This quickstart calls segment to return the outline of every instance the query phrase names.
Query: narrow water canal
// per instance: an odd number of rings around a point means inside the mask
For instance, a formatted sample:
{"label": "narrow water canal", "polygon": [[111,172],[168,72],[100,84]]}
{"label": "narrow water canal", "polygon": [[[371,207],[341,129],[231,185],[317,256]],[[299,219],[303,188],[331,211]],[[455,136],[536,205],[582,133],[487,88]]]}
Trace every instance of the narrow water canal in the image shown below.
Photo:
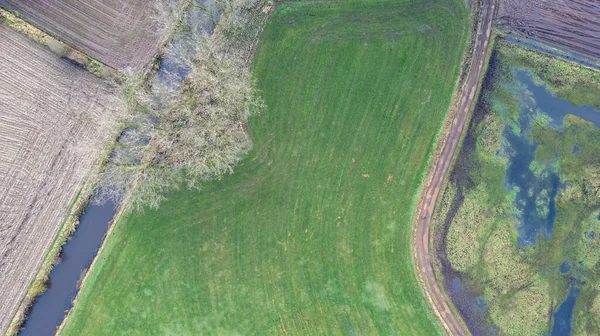
{"label": "narrow water canal", "polygon": [[80,223],[72,238],[63,248],[61,255],[61,262],[56,265],[50,274],[50,281],[48,290],[37,299],[31,310],[20,335],[27,336],[51,335],[63,319],[67,310],[71,308],[72,302],[78,291],[78,283],[83,273],[91,264],[109,227],[109,223],[113,218],[116,212],[116,204],[109,202],[100,205],[94,204],[90,205],[80,219]]}
{"label": "narrow water canal", "polygon": [[[47,291],[37,298],[30,310],[19,336],[48,336],[53,335],[66,316],[67,311],[72,308],[74,299],[79,291],[80,282],[94,259],[99,249],[117,210],[117,204],[110,202],[99,204],[92,201],[80,219],[80,223],[72,237],[63,247],[60,263],[55,266],[51,272]],[[174,35],[166,48],[155,76],[151,79],[152,87],[159,86],[166,87],[171,93],[179,90],[192,69],[189,63],[194,56],[198,35],[211,35],[221,13],[213,0],[195,0],[187,14],[186,22],[187,28]],[[128,134],[131,129],[127,129],[120,136],[116,143],[126,145]],[[156,99],[160,106],[160,96],[156,96]],[[116,149],[112,156],[118,155]],[[149,120],[141,120],[141,124]],[[4,3],[0,0],[0,5]]]}

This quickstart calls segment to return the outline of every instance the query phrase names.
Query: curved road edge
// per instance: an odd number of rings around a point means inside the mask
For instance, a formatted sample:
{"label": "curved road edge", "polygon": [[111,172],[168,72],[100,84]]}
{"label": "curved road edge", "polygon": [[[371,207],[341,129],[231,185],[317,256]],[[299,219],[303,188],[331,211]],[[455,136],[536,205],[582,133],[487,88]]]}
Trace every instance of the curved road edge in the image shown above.
{"label": "curved road edge", "polygon": [[429,172],[429,176],[425,181],[417,208],[415,223],[416,228],[413,235],[413,257],[415,261],[415,270],[426,296],[434,311],[447,333],[451,335],[468,335],[469,331],[464,329],[462,319],[454,314],[436,280],[431,262],[432,262],[429,248],[431,220],[437,199],[460,139],[480,82],[482,72],[487,56],[488,46],[490,39],[494,14],[496,7],[496,0],[483,0],[480,12],[481,16],[475,39],[471,62],[466,81],[459,99],[453,119],[445,138],[439,142],[437,153],[432,164],[435,168]]}

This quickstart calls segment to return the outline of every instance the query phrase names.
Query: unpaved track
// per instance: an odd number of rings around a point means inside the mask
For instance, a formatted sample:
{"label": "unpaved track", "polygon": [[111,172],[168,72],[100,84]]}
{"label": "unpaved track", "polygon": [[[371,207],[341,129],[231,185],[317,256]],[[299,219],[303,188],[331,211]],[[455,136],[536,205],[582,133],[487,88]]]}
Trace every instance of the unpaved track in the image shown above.
{"label": "unpaved track", "polygon": [[88,172],[111,137],[112,124],[123,109],[117,89],[85,71],[68,63],[24,36],[0,24],[0,336],[4,334],[35,275]]}
{"label": "unpaved track", "polygon": [[417,272],[425,288],[427,296],[442,324],[448,333],[452,335],[468,335],[460,320],[452,311],[436,280],[432,266],[429,245],[430,224],[438,195],[458,144],[480,81],[482,70],[486,59],[488,46],[490,38],[494,13],[496,5],[494,0],[483,0],[480,24],[477,33],[473,52],[472,61],[464,89],[459,99],[455,115],[446,139],[440,142],[440,146],[443,146],[440,154],[434,163],[435,167],[428,182],[424,187],[425,193],[417,210],[419,214],[415,238],[416,248],[416,262]]}

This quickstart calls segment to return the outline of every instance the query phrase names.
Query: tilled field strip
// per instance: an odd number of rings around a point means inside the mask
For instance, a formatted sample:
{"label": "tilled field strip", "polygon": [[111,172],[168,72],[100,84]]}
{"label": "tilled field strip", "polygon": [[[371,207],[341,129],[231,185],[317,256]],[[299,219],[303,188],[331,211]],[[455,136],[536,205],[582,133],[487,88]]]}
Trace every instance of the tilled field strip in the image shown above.
{"label": "tilled field strip", "polygon": [[0,238],[0,335],[4,333],[35,275],[90,168],[111,136],[110,127],[123,108],[115,89],[92,75],[62,60],[34,42],[0,24],[0,122]]}
{"label": "tilled field strip", "polygon": [[139,71],[151,58],[157,51],[161,37],[154,21],[155,13],[155,1],[149,0],[65,0],[61,1],[51,0],[4,0],[9,4],[25,18],[36,26],[58,37],[68,44],[105,64],[117,69],[131,68]]}
{"label": "tilled field strip", "polygon": [[499,24],[504,27],[528,37],[560,47],[566,47],[570,50],[578,52],[591,57],[600,58],[600,0],[555,0],[551,1],[539,0],[501,0],[498,15]]}
{"label": "tilled field strip", "polygon": [[435,167],[431,179],[423,186],[424,197],[417,210],[419,215],[415,240],[416,248],[416,264],[418,271],[418,275],[422,280],[429,300],[447,332],[451,335],[467,335],[468,331],[464,329],[459,317],[455,316],[449,305],[438,284],[431,264],[432,260],[429,249],[429,233],[431,221],[438,195],[458,144],[474,98],[478,88],[487,53],[487,49],[490,39],[495,6],[495,0],[483,0],[481,23],[477,33],[471,66],[468,75],[466,84],[460,98],[457,111],[445,141],[440,143],[442,150],[437,160],[433,163]]}

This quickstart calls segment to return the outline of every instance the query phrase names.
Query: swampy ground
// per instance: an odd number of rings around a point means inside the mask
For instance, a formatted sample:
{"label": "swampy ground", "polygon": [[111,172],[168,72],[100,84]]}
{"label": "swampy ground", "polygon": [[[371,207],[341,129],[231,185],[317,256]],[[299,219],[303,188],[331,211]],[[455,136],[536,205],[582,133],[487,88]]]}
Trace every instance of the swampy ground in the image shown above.
{"label": "swampy ground", "polygon": [[410,246],[413,214],[423,175],[448,108],[461,65],[468,33],[468,11],[463,0],[399,1],[290,2],[277,7],[265,29],[252,68],[268,108],[248,121],[255,148],[232,175],[205,185],[201,192],[176,192],[158,211],[128,212],[116,224],[61,334],[65,335],[242,334],[388,334],[435,335],[443,332],[422,294],[414,273]]}
{"label": "swampy ground", "polygon": [[480,97],[456,162],[442,196],[435,219],[435,248],[447,291],[474,334],[532,335],[553,334],[594,335],[600,333],[600,264],[599,240],[600,218],[600,143],[600,72],[525,49],[501,40],[493,53]]}

